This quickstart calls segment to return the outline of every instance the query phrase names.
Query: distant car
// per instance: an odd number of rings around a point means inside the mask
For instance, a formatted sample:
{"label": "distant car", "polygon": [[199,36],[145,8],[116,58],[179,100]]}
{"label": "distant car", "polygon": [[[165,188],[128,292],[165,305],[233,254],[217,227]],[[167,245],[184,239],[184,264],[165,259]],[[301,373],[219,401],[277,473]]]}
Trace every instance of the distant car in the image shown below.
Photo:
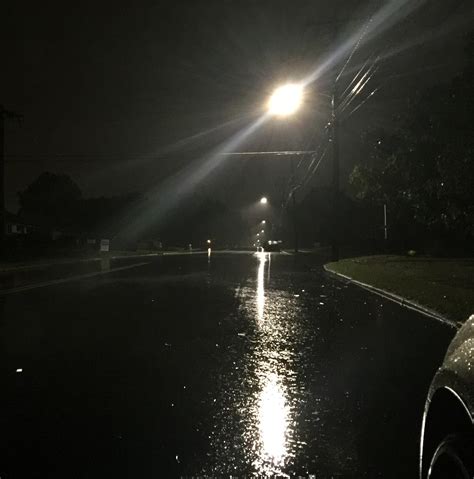
{"label": "distant car", "polygon": [[282,248],[282,241],[280,240],[270,240],[266,242],[264,246],[264,250],[268,252],[280,252]]}
{"label": "distant car", "polygon": [[449,347],[442,365],[432,381],[425,406],[422,427],[420,451],[420,479],[474,479],[474,316],[473,314],[458,332]]}

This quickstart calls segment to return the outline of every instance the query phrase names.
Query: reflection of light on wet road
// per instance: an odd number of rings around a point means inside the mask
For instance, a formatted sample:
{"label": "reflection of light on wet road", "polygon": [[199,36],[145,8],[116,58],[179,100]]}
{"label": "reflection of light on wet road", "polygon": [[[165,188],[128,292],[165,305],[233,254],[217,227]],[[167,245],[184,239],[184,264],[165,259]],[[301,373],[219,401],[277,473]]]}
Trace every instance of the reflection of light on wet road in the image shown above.
{"label": "reflection of light on wet road", "polygon": [[257,280],[257,299],[256,297],[257,305],[257,316],[259,321],[262,321],[264,316],[265,302],[265,287],[264,283],[265,279],[265,264],[267,255],[264,253],[258,253],[259,262]]}
{"label": "reflection of light on wet road", "polygon": [[208,248],[207,253],[208,251],[208,263],[210,263],[211,259],[211,248]]}
{"label": "reflection of light on wet road", "polygon": [[280,355],[275,353],[274,346],[281,333],[281,325],[276,317],[272,313],[275,305],[271,302],[274,296],[267,297],[269,313],[265,315],[266,298],[265,291],[265,264],[268,268],[267,282],[270,278],[270,254],[262,253],[257,253],[258,261],[256,303],[256,315],[260,328],[260,342],[255,352],[256,370],[260,392],[253,398],[254,404],[254,416],[258,426],[259,437],[255,439],[254,446],[257,456],[253,462],[258,474],[265,476],[272,476],[276,474],[282,474],[281,468],[285,463],[288,456],[287,445],[288,435],[289,411],[284,387],[278,373]]}
{"label": "reflection of light on wet road", "polygon": [[268,254],[268,260],[267,277],[267,281],[271,280],[270,279],[271,271],[271,258],[272,258],[271,254]]}
{"label": "reflection of light on wet road", "polygon": [[[301,329],[302,301],[296,298],[286,282],[282,283],[277,268],[279,257],[263,252],[258,252],[252,257],[254,270],[253,278],[246,279],[236,291],[239,302],[238,315],[233,319],[237,328],[237,338],[228,351],[231,364],[226,374],[220,398],[211,404],[219,404],[211,437],[211,469],[205,470],[211,477],[229,477],[233,472],[238,477],[296,477],[295,462],[307,437],[302,425],[301,411],[307,393],[300,379],[302,355],[301,346],[305,331]],[[269,276],[270,265],[273,272]],[[311,324],[311,332],[315,331]]]}
{"label": "reflection of light on wet road", "polygon": [[288,407],[286,404],[284,392],[276,374],[271,372],[267,378],[267,382],[260,393],[258,409],[258,415],[261,446],[261,453],[259,458],[255,464],[260,473],[271,472],[273,471],[266,471],[265,463],[269,463],[273,466],[282,466],[287,455],[286,438],[288,423]]}

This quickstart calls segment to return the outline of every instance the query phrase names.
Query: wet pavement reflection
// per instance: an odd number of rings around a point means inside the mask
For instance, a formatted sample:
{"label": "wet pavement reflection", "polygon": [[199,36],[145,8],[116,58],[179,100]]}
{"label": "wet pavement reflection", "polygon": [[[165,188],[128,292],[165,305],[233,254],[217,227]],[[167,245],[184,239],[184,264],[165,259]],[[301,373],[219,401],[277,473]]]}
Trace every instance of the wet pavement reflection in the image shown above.
{"label": "wet pavement reflection", "polygon": [[[285,477],[295,471],[291,470],[300,449],[306,445],[298,430],[299,406],[305,399],[305,384],[299,382],[297,368],[299,360],[298,342],[302,336],[299,319],[302,312],[298,302],[299,294],[268,287],[271,280],[271,269],[272,255],[268,253],[257,253],[255,257],[256,263],[256,277],[248,282],[239,292],[240,301],[239,316],[246,319],[248,331],[242,334],[248,344],[247,352],[234,363],[241,365],[236,367],[236,371],[242,371],[234,382],[226,384],[226,411],[236,411],[236,417],[232,418],[235,430],[241,430],[242,439],[239,453],[233,460],[233,470],[249,474],[256,474],[262,477]],[[215,472],[222,474],[229,472],[229,462],[215,456]],[[218,433],[213,449],[219,451],[219,441],[224,441],[223,434]]]}
{"label": "wet pavement reflection", "polygon": [[[259,432],[258,440],[254,444],[253,448],[257,456],[253,462],[256,472],[263,475],[270,475],[281,474],[291,452],[292,434],[291,426],[292,422],[291,409],[288,403],[287,391],[284,379],[294,378],[294,373],[291,369],[291,362],[285,353],[284,337],[285,331],[280,331],[275,323],[279,319],[273,303],[268,305],[269,312],[265,315],[265,265],[268,264],[268,271],[270,272],[271,255],[266,253],[258,253],[259,263],[257,281],[257,313],[256,317],[259,328],[258,342],[253,357],[249,358],[250,363],[254,363],[258,392],[254,399],[255,403],[253,413]],[[269,298],[269,302],[274,302],[275,298]]]}
{"label": "wet pavement reflection", "polygon": [[73,463],[76,477],[316,477],[320,479],[346,477],[416,477],[418,438],[423,404],[428,385],[454,332],[442,325],[327,277],[321,270],[321,260],[311,257],[294,257],[268,253],[223,255],[210,250],[205,255],[154,259],[148,266],[4,297],[2,301],[0,384],[3,393],[0,411],[0,477],[68,477]]}

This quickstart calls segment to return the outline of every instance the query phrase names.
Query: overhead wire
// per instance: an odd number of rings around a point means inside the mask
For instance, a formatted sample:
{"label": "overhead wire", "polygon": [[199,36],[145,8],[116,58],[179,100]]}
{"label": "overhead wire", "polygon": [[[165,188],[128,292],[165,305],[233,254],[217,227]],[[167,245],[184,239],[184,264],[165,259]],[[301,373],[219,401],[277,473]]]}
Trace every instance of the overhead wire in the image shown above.
{"label": "overhead wire", "polygon": [[367,65],[372,57],[372,55],[369,55],[369,56],[358,70],[357,72],[341,94],[341,97],[344,97],[348,91],[358,79],[367,66]]}
{"label": "overhead wire", "polygon": [[381,86],[380,86],[375,89],[356,107],[346,116],[346,120],[348,118],[364,105],[365,105],[375,93],[380,90]]}
{"label": "overhead wire", "polygon": [[335,82],[339,81],[340,78],[351,61],[354,55],[360,46],[362,42],[363,39],[367,33],[369,28],[370,23],[373,21],[373,15],[371,15],[367,21],[365,26],[362,31],[359,37],[347,59],[340,71],[336,77]]}

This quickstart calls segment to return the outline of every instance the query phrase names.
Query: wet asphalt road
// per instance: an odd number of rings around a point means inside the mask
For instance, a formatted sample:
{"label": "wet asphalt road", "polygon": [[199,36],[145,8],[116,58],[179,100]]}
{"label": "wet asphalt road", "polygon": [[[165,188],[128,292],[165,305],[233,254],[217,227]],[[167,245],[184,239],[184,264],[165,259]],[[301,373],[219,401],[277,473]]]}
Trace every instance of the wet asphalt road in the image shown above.
{"label": "wet asphalt road", "polygon": [[1,339],[0,478],[123,478],[288,476],[327,478],[415,478],[422,409],[429,383],[454,332],[448,327],[324,275],[318,260],[308,256],[214,254],[150,259],[146,266],[0,297]]}

